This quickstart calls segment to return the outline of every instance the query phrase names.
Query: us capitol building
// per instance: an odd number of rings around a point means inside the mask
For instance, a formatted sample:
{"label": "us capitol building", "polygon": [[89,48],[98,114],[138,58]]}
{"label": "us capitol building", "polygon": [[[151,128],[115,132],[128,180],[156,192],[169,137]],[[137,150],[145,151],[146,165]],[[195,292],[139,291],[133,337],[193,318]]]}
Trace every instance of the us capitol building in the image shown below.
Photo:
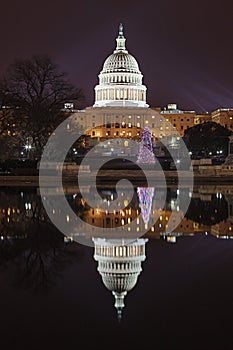
{"label": "us capitol building", "polygon": [[193,110],[183,110],[179,109],[176,103],[170,103],[165,107],[149,108],[146,97],[147,88],[143,83],[143,77],[136,59],[129,53],[126,47],[126,40],[124,36],[122,23],[120,24],[118,37],[116,39],[116,47],[112,54],[106,58],[99,76],[99,84],[95,86],[95,101],[93,105],[82,110],[75,110],[70,103],[65,104],[65,110],[73,115],[75,123],[81,126],[90,137],[98,142],[103,139],[114,138],[140,138],[141,129],[148,125],[154,140],[168,136],[173,136],[176,131],[182,136],[187,129],[196,125],[212,121],[217,123],[233,131],[233,108],[220,108],[211,112],[197,112]]}
{"label": "us capitol building", "polygon": [[105,60],[103,67],[99,75],[99,84],[95,86],[95,100],[94,105],[83,110],[76,111],[72,114],[74,122],[81,126],[85,131],[86,134],[98,141],[110,138],[139,138],[142,130],[147,125],[150,129],[152,136],[157,137],[162,137],[166,134],[171,135],[175,129],[155,110],[150,109],[146,99],[147,88],[143,83],[143,76],[136,60],[128,51],[126,47],[126,40],[123,33],[123,25],[120,23],[118,36],[116,39],[116,47],[112,54]]}

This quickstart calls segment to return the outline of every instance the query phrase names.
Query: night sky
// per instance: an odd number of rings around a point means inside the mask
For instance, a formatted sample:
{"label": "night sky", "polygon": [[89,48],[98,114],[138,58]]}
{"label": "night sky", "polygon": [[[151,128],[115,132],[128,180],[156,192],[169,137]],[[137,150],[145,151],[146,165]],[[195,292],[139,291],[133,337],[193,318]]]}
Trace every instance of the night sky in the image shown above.
{"label": "night sky", "polygon": [[152,107],[159,106],[164,106],[168,103],[177,103],[181,109],[190,109],[200,111],[210,111],[220,107],[233,107],[233,21],[232,17],[233,9],[233,2],[229,0],[224,0],[216,2],[203,0],[189,1],[180,0],[136,1],[87,1],[68,0],[64,1],[44,0],[36,2],[30,0],[10,1],[1,4],[0,34],[1,38],[0,73],[4,73],[7,66],[17,58],[25,58],[37,54],[48,54],[61,66],[62,70],[68,73],[73,83],[84,90],[87,105],[92,105],[94,100],[93,89],[97,82],[97,76],[105,59],[115,49],[115,40],[120,22],[124,23],[124,32],[127,39],[126,45],[128,49],[137,59],[141,70],[144,75],[144,83],[148,88],[148,102]]}

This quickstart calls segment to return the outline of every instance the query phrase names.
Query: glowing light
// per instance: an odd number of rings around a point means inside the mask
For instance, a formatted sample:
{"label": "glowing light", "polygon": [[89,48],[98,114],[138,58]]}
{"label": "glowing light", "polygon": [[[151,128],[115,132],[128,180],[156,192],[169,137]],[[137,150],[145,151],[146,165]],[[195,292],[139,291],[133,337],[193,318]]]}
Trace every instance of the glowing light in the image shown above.
{"label": "glowing light", "polygon": [[155,158],[153,152],[151,134],[150,136],[150,131],[149,127],[145,127],[142,132],[142,136],[139,148],[139,151],[137,159],[137,163],[152,164],[156,163],[155,162]]}
{"label": "glowing light", "polygon": [[144,220],[145,225],[147,225],[150,219],[151,208],[152,206],[152,201],[154,194],[154,188],[150,187],[149,188],[141,187],[137,187],[137,192],[139,199],[139,203],[141,211],[143,222]]}

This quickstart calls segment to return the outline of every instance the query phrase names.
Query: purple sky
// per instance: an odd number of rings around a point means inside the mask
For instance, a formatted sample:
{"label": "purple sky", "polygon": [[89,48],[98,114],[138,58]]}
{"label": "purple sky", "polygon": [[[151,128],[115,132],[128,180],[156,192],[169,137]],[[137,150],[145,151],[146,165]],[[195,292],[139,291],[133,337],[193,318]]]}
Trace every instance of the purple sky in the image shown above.
{"label": "purple sky", "polygon": [[36,2],[25,0],[10,0],[1,5],[0,35],[1,39],[0,73],[3,73],[7,66],[17,58],[29,57],[34,54],[49,54],[69,75],[75,85],[83,88],[88,105],[92,105],[94,98],[93,89],[97,82],[97,76],[106,57],[113,51],[120,21],[124,24],[127,48],[137,58],[141,70],[144,75],[144,82],[148,89],[148,103],[152,106],[164,106],[168,103],[177,103],[181,109],[212,110],[219,107],[233,107],[233,2],[229,0],[223,0],[215,4],[209,0],[198,0],[190,2],[182,0],[132,1],[84,1],[70,0],[52,1],[43,0]]}

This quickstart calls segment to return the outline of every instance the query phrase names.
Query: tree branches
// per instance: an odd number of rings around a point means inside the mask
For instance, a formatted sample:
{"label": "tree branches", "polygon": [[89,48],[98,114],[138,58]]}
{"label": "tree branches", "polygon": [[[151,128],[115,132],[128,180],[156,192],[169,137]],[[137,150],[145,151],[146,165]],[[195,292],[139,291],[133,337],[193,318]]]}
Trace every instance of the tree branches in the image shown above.
{"label": "tree branches", "polygon": [[[60,71],[57,65],[47,56],[35,56],[30,59],[22,60],[17,61],[10,66],[5,76],[0,79],[0,97],[1,107],[6,106],[13,110],[14,118],[17,123],[18,134],[23,132],[27,136],[32,136],[34,140],[37,139],[37,144],[42,145],[49,135],[60,123],[65,118],[65,114],[62,110],[65,102],[79,103],[84,100],[82,90],[73,86],[65,73]],[[9,124],[6,118],[2,118],[2,125]]]}

